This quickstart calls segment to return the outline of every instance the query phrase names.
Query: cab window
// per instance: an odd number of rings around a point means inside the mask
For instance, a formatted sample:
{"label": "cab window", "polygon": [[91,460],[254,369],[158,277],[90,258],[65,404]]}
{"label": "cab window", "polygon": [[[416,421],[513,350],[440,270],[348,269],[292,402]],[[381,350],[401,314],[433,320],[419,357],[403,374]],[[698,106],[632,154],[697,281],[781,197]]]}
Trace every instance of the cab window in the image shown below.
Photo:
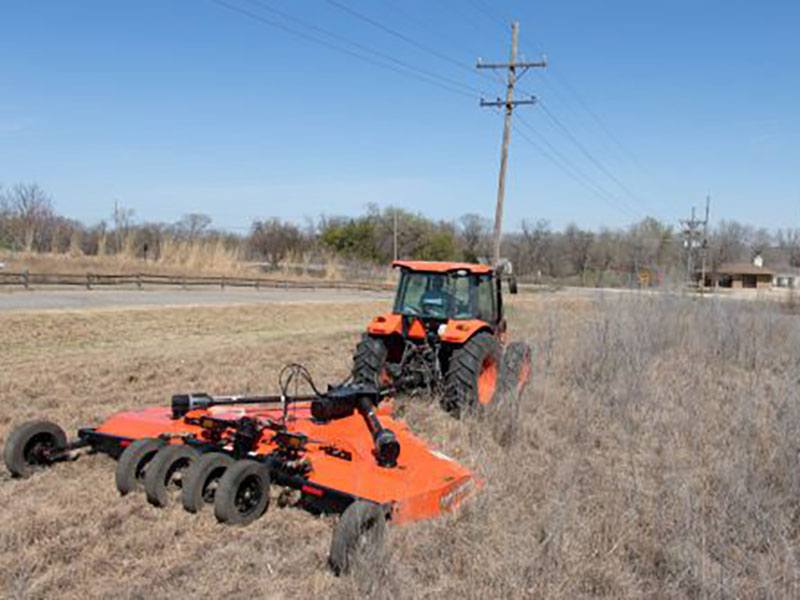
{"label": "cab window", "polygon": [[492,323],[496,321],[496,297],[493,282],[490,276],[480,276],[476,278],[476,305],[477,303],[476,317],[482,320]]}

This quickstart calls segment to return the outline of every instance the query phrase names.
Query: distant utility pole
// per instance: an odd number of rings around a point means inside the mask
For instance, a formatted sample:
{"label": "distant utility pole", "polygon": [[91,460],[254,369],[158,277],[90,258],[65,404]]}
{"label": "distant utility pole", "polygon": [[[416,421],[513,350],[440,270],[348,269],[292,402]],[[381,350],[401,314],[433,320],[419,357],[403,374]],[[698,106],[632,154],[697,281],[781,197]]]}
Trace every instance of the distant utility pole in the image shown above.
{"label": "distant utility pole", "polygon": [[680,220],[683,227],[684,244],[687,254],[687,278],[689,282],[693,282],[696,250],[699,247],[702,251],[702,261],[700,287],[705,285],[706,265],[706,251],[708,243],[707,236],[707,231],[710,203],[710,197],[707,197],[706,202],[705,219],[702,221],[696,217],[695,207],[692,207],[690,219]]}
{"label": "distant utility pole", "polygon": [[701,248],[702,256],[701,279],[701,287],[705,286],[707,266],[708,245],[708,230],[710,207],[710,201],[711,197],[709,193],[706,198],[705,215],[703,223],[703,236]]}
{"label": "distant utility pole", "polygon": [[[505,107],[505,114],[499,176],[494,227],[493,250],[493,261],[495,267],[500,263],[500,247],[502,231],[502,223],[506,176],[513,109],[518,105],[533,104],[537,101],[533,95],[530,99],[514,100],[514,88],[518,78],[522,76],[529,68],[543,68],[547,66],[546,60],[536,62],[517,62],[519,23],[515,21],[512,25],[512,39],[510,59],[509,63],[482,63],[479,59],[476,65],[478,69],[507,69],[507,85],[505,102],[499,98],[495,101],[486,101],[481,98],[480,107]],[[517,69],[521,70],[518,75]]]}

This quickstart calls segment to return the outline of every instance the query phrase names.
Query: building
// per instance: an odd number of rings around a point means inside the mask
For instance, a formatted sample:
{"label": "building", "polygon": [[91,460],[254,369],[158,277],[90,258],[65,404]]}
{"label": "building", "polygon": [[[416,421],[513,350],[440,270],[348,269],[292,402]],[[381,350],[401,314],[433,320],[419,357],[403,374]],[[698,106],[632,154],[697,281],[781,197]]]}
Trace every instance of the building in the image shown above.
{"label": "building", "polygon": [[759,256],[751,262],[724,263],[706,275],[705,286],[710,287],[715,287],[741,289],[771,289],[776,274],[773,270],[763,266],[763,262]]}
{"label": "building", "polygon": [[787,289],[800,289],[800,269],[789,267],[781,267],[777,269],[773,279],[773,286],[778,288]]}

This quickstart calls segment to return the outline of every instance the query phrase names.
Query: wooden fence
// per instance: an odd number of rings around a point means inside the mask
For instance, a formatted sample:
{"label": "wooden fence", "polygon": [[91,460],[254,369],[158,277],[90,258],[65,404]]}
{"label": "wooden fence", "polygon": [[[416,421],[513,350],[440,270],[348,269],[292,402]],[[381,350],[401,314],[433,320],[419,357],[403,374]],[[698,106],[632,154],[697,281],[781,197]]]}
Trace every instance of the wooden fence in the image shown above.
{"label": "wooden fence", "polygon": [[126,286],[142,289],[146,286],[169,286],[187,289],[191,287],[218,287],[223,290],[227,287],[235,288],[274,289],[329,289],[383,291],[395,289],[392,284],[373,282],[353,282],[316,280],[295,280],[249,277],[211,276],[182,276],[139,273],[133,274],[114,274],[84,273],[62,274],[0,271],[0,287],[18,286],[27,289],[34,289],[41,286],[70,286],[81,287],[89,290],[114,286]]}

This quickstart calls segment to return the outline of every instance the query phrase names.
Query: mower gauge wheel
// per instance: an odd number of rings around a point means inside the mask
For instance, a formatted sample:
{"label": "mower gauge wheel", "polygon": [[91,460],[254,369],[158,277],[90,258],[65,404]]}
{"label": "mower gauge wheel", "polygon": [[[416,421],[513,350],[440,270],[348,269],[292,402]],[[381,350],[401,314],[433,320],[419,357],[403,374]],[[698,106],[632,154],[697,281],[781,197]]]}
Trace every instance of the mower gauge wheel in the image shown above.
{"label": "mower gauge wheel", "polygon": [[32,474],[37,468],[49,465],[58,454],[66,448],[67,440],[64,431],[57,425],[48,421],[32,421],[23,424],[12,431],[7,440],[4,449],[4,460],[7,468],[14,477],[26,477]]}
{"label": "mower gauge wheel", "polygon": [[198,451],[188,446],[180,444],[164,446],[157,452],[148,466],[145,476],[144,483],[146,495],[149,503],[158,507],[163,507],[167,506],[174,492],[182,488],[182,484],[188,470],[198,456]]}
{"label": "mower gauge wheel", "polygon": [[216,490],[214,500],[214,512],[218,522],[234,525],[246,525],[256,520],[267,510],[270,496],[270,477],[268,468],[258,462],[246,459],[237,461],[225,471]]}
{"label": "mower gauge wheel", "polygon": [[117,464],[115,476],[116,486],[121,495],[125,495],[132,491],[143,486],[147,468],[157,452],[165,445],[165,441],[155,438],[142,438],[131,443],[121,454]]}
{"label": "mower gauge wheel", "polygon": [[184,508],[191,513],[197,513],[207,504],[213,504],[215,496],[220,480],[225,472],[235,461],[230,456],[217,452],[208,452],[195,460],[184,474],[181,497]]}
{"label": "mower gauge wheel", "polygon": [[368,501],[359,500],[352,503],[342,514],[333,533],[329,557],[329,565],[336,575],[348,574],[357,565],[373,558],[381,551],[385,539],[387,526],[384,511],[379,505]]}

